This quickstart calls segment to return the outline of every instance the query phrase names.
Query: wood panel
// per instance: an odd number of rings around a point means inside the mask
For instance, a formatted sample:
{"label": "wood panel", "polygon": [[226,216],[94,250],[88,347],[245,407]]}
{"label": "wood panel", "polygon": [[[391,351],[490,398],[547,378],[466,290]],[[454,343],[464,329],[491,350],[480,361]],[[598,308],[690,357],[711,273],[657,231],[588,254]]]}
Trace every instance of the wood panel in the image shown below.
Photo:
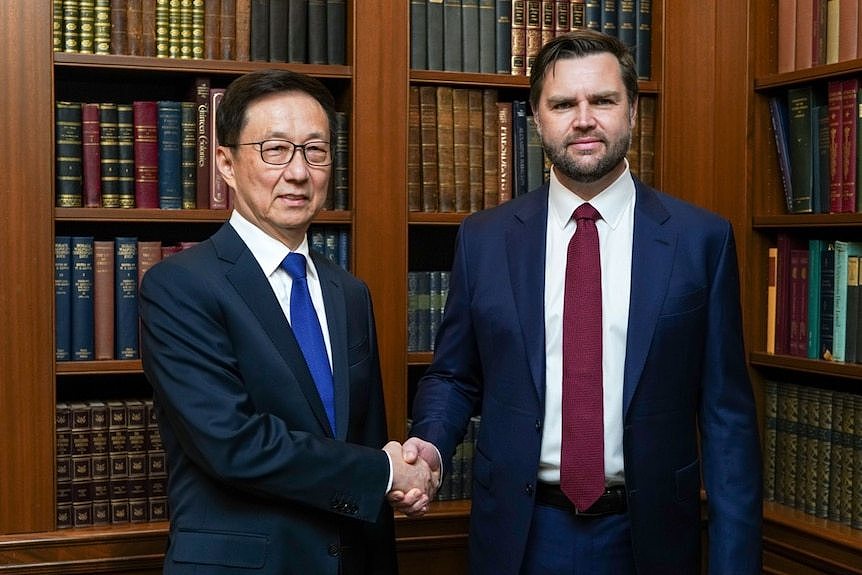
{"label": "wood panel", "polygon": [[53,104],[51,66],[51,2],[15,2],[6,4],[0,23],[0,103],[0,162],[2,209],[0,213],[0,341],[0,446],[0,533],[18,533],[52,529],[54,524],[53,407],[54,403],[53,264],[53,227],[52,223],[53,185]]}
{"label": "wood panel", "polygon": [[384,1],[380,2],[362,2],[362,9],[354,10],[354,51],[353,109],[350,134],[354,137],[351,143],[354,255],[354,272],[369,285],[374,302],[384,384],[386,388],[387,418],[391,438],[403,439],[406,432],[406,383],[407,313],[406,290],[407,264],[407,206],[406,195],[409,21],[409,2]]}

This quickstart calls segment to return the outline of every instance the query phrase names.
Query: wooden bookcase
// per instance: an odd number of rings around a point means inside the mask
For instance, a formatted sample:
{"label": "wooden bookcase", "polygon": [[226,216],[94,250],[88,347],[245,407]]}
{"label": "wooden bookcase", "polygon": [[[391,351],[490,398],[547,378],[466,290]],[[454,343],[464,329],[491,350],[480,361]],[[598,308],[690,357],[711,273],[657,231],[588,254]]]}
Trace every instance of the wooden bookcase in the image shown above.
{"label": "wooden bookcase", "polygon": [[[744,260],[748,277],[744,305],[748,312],[746,333],[752,377],[762,400],[764,380],[791,381],[804,385],[811,381],[835,391],[859,393],[858,383],[862,375],[862,366],[766,354],[767,248],[775,245],[777,233],[782,232],[805,238],[857,239],[862,236],[862,216],[858,214],[786,214],[768,102],[770,96],[785,93],[787,88],[862,74],[862,59],[777,74],[777,1],[751,3],[749,24],[751,91],[748,97],[751,143],[746,165],[747,180],[750,186],[749,209],[750,221],[747,226],[747,252]],[[855,530],[846,525],[815,517],[778,503],[768,502],[764,504],[764,573],[862,573],[862,530]]]}
{"label": "wooden bookcase", "polygon": [[[265,64],[224,61],[188,61],[52,54],[51,1],[10,0],[0,24],[0,48],[6,56],[0,64],[0,126],[0,167],[3,207],[0,223],[0,438],[0,573],[159,573],[167,524],[55,530],[54,475],[54,408],[59,389],[93,378],[140,380],[139,363],[115,362],[66,366],[54,362],[53,238],[58,229],[73,228],[103,230],[135,228],[157,235],[160,230],[192,229],[202,238],[227,215],[218,213],[170,216],[57,210],[54,206],[53,105],[63,81],[131,77],[188,81],[199,73],[224,81]],[[747,342],[754,353],[763,339],[764,252],[771,239],[770,220],[787,226],[779,210],[774,152],[762,89],[776,82],[803,81],[795,75],[774,76],[774,1],[753,3],[743,0],[668,3],[653,1],[653,79],[640,85],[643,92],[657,97],[656,184],[665,191],[720,213],[733,222],[740,256]],[[403,440],[408,411],[408,376],[430,362],[430,354],[407,354],[407,284],[411,229],[430,228],[449,238],[462,216],[408,213],[406,200],[409,85],[444,84],[527,92],[525,80],[488,75],[417,71],[409,69],[409,2],[350,0],[348,4],[348,66],[286,66],[318,76],[334,88],[342,108],[350,110],[350,212],[323,214],[320,221],[351,227],[353,271],[369,284],[375,303],[390,434]],[[861,565],[859,536],[770,505],[766,506],[767,563],[771,572],[853,572],[850,566]],[[436,503],[428,518],[397,520],[399,554],[403,570],[465,573],[468,502]],[[805,372],[794,363],[752,354],[752,374],[759,383],[765,360],[776,368]],[[858,378],[858,372],[835,368],[836,377]],[[815,74],[841,73],[833,67]],[[858,60],[848,71],[862,67]]]}

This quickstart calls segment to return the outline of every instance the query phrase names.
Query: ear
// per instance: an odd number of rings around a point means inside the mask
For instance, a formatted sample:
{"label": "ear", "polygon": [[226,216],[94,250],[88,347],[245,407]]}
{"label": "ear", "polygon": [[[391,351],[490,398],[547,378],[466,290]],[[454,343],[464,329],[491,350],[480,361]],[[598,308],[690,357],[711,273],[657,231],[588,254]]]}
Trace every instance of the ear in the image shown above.
{"label": "ear", "polygon": [[222,146],[218,146],[216,150],[216,165],[219,172],[230,188],[235,189],[235,177],[234,164],[235,160],[233,156],[233,149]]}
{"label": "ear", "polygon": [[631,129],[634,129],[637,119],[637,113],[638,109],[639,97],[635,97],[635,98],[630,108],[630,125]]}

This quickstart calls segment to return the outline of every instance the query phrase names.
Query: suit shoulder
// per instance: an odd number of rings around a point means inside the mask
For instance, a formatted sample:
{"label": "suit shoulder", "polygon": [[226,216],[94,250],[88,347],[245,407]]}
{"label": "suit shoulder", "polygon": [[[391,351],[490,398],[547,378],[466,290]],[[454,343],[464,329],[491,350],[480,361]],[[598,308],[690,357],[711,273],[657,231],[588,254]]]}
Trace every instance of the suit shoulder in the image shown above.
{"label": "suit shoulder", "polygon": [[708,231],[726,233],[731,225],[729,221],[721,215],[687,201],[649,187],[649,190],[664,207],[674,221],[675,225],[685,228],[692,228],[701,233]]}

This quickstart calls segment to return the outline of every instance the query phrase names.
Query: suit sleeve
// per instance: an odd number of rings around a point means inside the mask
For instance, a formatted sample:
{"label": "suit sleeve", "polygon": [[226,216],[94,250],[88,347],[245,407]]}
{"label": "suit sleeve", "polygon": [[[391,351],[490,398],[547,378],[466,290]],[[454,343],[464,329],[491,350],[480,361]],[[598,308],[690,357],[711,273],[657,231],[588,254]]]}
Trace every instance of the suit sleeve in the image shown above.
{"label": "suit sleeve", "polygon": [[709,520],[709,573],[760,573],[761,552],[762,470],[755,404],[745,362],[739,294],[739,283],[736,250],[732,229],[729,224],[715,268],[714,281],[710,292],[708,326],[700,407],[700,422],[705,486],[708,496]]}
{"label": "suit sleeve", "polygon": [[[169,259],[152,268],[144,278],[140,294],[142,326],[142,357],[144,370],[183,459],[220,484],[259,496],[291,501],[331,512],[346,512],[331,505],[336,498],[348,499],[356,504],[350,515],[370,522],[378,519],[389,472],[388,458],[381,450],[328,439],[311,427],[300,424],[308,409],[303,397],[293,397],[273,384],[271,401],[259,393],[253,398],[245,364],[256,362],[255,377],[286,377],[273,366],[269,375],[258,365],[274,364],[265,357],[237,357],[241,338],[251,333],[240,327],[251,322],[248,309],[236,309],[240,300],[228,293],[232,286],[186,259],[176,264]],[[293,413],[297,416],[288,424]]]}

